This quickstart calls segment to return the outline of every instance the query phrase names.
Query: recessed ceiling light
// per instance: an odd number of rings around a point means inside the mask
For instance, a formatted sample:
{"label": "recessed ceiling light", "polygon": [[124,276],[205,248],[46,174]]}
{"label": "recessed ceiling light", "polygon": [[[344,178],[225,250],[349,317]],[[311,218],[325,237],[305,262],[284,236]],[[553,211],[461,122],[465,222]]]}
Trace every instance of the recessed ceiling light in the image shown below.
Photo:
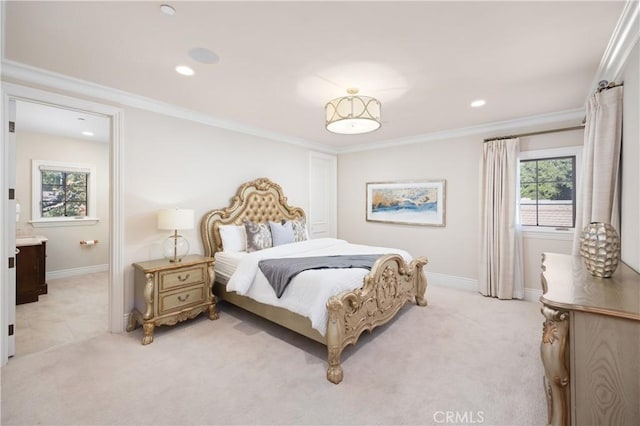
{"label": "recessed ceiling light", "polygon": [[189,76],[195,75],[194,74],[194,70],[188,66],[180,65],[175,68],[176,72],[177,72],[182,75]]}
{"label": "recessed ceiling light", "polygon": [[194,48],[189,50],[189,56],[196,61],[201,63],[208,64],[214,64],[219,62],[219,56],[214,52],[208,49],[204,48]]}
{"label": "recessed ceiling light", "polygon": [[82,135],[89,136],[94,136],[94,133],[89,131],[84,131],[83,130]]}
{"label": "recessed ceiling light", "polygon": [[171,16],[175,15],[176,12],[174,8],[171,6],[167,4],[162,4],[160,7],[161,12],[167,15]]}
{"label": "recessed ceiling light", "polygon": [[481,99],[473,101],[470,105],[472,106],[470,107],[480,107],[485,105],[486,103],[486,101]]}

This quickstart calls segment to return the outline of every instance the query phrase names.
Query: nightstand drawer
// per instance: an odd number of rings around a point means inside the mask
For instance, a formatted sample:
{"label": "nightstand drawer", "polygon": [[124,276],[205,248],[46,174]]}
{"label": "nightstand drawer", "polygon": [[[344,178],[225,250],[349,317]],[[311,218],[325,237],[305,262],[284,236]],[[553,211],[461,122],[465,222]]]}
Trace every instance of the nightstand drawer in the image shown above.
{"label": "nightstand drawer", "polygon": [[160,294],[159,297],[159,315],[176,310],[178,310],[191,305],[201,303],[205,301],[205,285],[200,285],[190,288],[184,289],[175,292]]}
{"label": "nightstand drawer", "polygon": [[172,271],[160,272],[159,277],[159,291],[162,292],[175,288],[185,286],[191,284],[200,283],[205,281],[206,270],[202,265],[189,268],[184,268],[177,271]]}

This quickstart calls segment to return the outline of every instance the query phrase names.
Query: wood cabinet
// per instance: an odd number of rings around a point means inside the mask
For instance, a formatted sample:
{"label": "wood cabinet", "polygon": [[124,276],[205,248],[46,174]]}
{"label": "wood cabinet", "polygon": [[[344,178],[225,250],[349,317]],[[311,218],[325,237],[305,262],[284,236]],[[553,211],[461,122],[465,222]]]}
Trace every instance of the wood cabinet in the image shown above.
{"label": "wood cabinet", "polygon": [[637,425],[640,420],[640,376],[637,371],[640,364],[640,275],[624,264],[620,264],[610,279],[591,276],[585,268],[581,257],[548,253],[544,253],[542,268],[542,312],[544,316],[541,355],[545,371],[544,386],[548,404],[548,425]]}
{"label": "wood cabinet", "polygon": [[155,260],[133,264],[135,271],[135,306],[129,317],[127,331],[132,331],[139,325],[143,326],[144,333],[142,342],[143,346],[152,342],[155,327],[161,325],[172,325],[185,320],[194,318],[201,313],[207,311],[210,319],[214,320],[218,318],[215,301],[212,291],[214,276],[214,258],[192,255],[184,258],[179,262],[171,262],[167,260]]}
{"label": "wood cabinet", "polygon": [[29,237],[29,238],[16,239],[16,304],[22,304],[26,303],[37,302],[40,295],[47,294],[48,290],[46,280],[46,245],[47,239],[43,237]]}

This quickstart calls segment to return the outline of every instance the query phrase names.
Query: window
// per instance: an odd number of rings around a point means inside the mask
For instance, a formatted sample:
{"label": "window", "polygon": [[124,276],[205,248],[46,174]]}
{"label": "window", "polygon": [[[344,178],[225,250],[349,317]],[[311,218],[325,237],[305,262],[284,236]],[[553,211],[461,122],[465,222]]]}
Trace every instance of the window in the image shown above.
{"label": "window", "polygon": [[521,152],[520,161],[520,222],[526,229],[559,230],[565,230],[575,227],[576,195],[578,172],[580,161],[580,147],[539,151],[529,151]]}
{"label": "window", "polygon": [[95,168],[90,165],[37,160],[33,160],[32,165],[32,226],[67,226],[71,224],[80,225],[91,224],[97,222],[95,195],[95,183],[96,177]]}
{"label": "window", "polygon": [[87,216],[88,182],[89,173],[83,172],[72,172],[66,171],[41,169],[41,217],[45,218],[58,217]]}

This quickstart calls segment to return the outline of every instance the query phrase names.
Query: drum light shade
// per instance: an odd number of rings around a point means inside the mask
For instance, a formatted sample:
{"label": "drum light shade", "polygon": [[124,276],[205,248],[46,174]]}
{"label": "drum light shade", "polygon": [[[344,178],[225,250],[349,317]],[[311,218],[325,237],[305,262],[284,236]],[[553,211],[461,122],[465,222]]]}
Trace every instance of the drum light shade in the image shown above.
{"label": "drum light shade", "polygon": [[325,105],[326,123],[327,130],[334,133],[343,134],[359,134],[366,133],[377,130],[381,125],[381,102],[374,98],[365,96],[357,96],[358,89],[348,89],[348,96],[337,98],[330,101]]}

